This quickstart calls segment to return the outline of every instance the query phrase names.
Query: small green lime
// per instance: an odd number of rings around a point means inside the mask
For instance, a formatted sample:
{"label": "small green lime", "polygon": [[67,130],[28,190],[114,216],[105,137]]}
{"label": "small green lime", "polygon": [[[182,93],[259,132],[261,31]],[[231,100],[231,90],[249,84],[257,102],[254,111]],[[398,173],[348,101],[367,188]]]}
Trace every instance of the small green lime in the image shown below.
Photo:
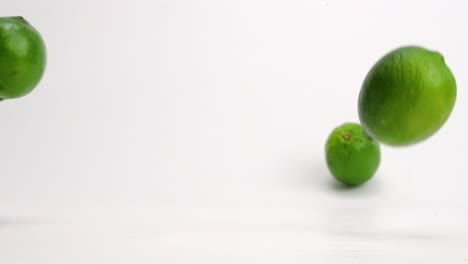
{"label": "small green lime", "polygon": [[331,174],[339,181],[346,185],[354,186],[362,184],[372,178],[378,167],[380,162],[380,150],[379,143],[374,140],[365,134],[361,126],[355,123],[346,123],[335,128],[327,139],[325,151],[326,153],[326,161]]}
{"label": "small green lime", "polygon": [[0,17],[0,99],[6,99],[17,98],[25,95],[32,91],[38,84],[44,72],[46,63],[46,49],[42,38],[38,31],[32,26],[22,17]]}
{"label": "small green lime", "polygon": [[414,144],[426,139],[435,133],[447,120],[454,106],[457,92],[455,79],[445,62],[444,58],[440,53],[431,51],[421,47],[410,46],[399,48],[388,53],[376,63],[367,75],[362,86],[359,97],[358,107],[361,123],[368,134],[385,144],[397,146],[402,146]]}

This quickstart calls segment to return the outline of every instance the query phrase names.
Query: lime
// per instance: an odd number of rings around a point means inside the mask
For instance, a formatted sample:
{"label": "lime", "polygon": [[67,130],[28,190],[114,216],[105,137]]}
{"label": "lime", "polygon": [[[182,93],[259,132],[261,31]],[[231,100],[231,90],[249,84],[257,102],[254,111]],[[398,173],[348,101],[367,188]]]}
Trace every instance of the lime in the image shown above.
{"label": "lime", "polygon": [[42,38],[38,31],[32,26],[22,17],[0,17],[0,99],[18,98],[27,94],[33,90],[39,82],[44,72],[46,63],[46,49]]}
{"label": "lime", "polygon": [[426,139],[435,133],[447,120],[454,106],[456,98],[456,81],[441,54],[421,47],[409,46],[393,50],[380,59],[372,68],[365,79],[360,92],[358,106],[360,120],[366,132],[382,143],[395,146],[402,146],[414,144]]}
{"label": "lime", "polygon": [[365,134],[361,126],[355,123],[345,123],[335,128],[327,139],[325,151],[326,153],[326,161],[331,174],[339,181],[346,185],[354,186],[362,184],[372,178],[378,167],[380,162],[380,150],[379,143]]}

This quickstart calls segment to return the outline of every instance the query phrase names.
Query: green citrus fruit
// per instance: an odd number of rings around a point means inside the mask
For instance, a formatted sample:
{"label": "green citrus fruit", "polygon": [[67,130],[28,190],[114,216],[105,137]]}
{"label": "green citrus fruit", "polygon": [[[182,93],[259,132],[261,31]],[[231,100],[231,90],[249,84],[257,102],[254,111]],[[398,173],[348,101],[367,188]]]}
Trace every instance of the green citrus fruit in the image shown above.
{"label": "green citrus fruit", "polygon": [[46,49],[42,38],[38,31],[25,20],[21,17],[0,17],[0,99],[6,99],[17,98],[25,95],[32,91],[39,82],[44,72],[46,63]]}
{"label": "green citrus fruit", "polygon": [[378,167],[380,162],[380,150],[379,143],[365,134],[362,128],[359,124],[351,123],[346,123],[335,128],[327,139],[325,151],[326,153],[326,161],[331,174],[339,181],[346,185],[354,186],[362,184],[372,178]]}
{"label": "green citrus fruit", "polygon": [[361,123],[368,134],[385,144],[397,146],[411,145],[426,139],[435,133],[447,120],[454,106],[456,98],[456,81],[450,70],[445,63],[444,58],[441,54],[421,47],[408,46],[396,49],[387,54],[376,63],[367,75],[362,86],[359,97],[358,107]]}

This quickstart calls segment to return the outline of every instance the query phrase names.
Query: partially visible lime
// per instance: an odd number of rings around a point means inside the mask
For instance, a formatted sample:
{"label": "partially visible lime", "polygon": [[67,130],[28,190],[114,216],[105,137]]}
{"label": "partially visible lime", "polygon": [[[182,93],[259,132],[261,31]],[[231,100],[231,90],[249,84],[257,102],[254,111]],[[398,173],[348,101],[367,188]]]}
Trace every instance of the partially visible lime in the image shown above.
{"label": "partially visible lime", "polygon": [[379,143],[374,140],[365,134],[361,126],[355,123],[346,123],[335,128],[327,139],[325,153],[326,151],[326,161],[331,174],[339,181],[346,185],[354,186],[362,184],[370,179],[375,174],[380,162],[380,150]]}
{"label": "partially visible lime", "polygon": [[38,84],[44,72],[46,63],[46,48],[40,33],[22,17],[0,17],[0,99],[6,99],[17,98],[25,95],[32,91]]}
{"label": "partially visible lime", "polygon": [[454,106],[456,98],[456,83],[455,79],[440,53],[431,51],[421,47],[410,46],[399,48],[388,53],[376,63],[367,75],[360,91],[358,107],[361,123],[368,134],[385,144],[397,146],[402,146],[414,144],[426,139],[435,133],[447,120]]}

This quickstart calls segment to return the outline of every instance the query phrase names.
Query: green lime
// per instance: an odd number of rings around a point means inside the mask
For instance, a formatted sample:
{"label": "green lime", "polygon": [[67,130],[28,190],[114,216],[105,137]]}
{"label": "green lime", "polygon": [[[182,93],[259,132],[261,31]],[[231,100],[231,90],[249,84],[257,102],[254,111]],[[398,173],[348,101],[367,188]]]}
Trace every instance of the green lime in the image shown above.
{"label": "green lime", "polygon": [[326,153],[326,161],[331,174],[339,181],[346,185],[354,186],[362,184],[372,178],[378,167],[380,162],[380,150],[379,143],[365,134],[361,126],[355,123],[346,123],[335,128],[327,139],[325,151]]}
{"label": "green lime", "polygon": [[27,94],[33,90],[39,82],[44,72],[46,63],[46,49],[42,38],[38,31],[32,26],[22,17],[0,17],[0,99],[18,98]]}
{"label": "green lime", "polygon": [[368,134],[385,144],[397,146],[403,146],[417,143],[433,135],[447,120],[454,106],[456,98],[456,81],[450,70],[445,63],[444,57],[439,53],[421,47],[409,46],[399,48],[388,53],[375,64],[367,75],[362,86],[359,97],[358,107],[361,123]]}

